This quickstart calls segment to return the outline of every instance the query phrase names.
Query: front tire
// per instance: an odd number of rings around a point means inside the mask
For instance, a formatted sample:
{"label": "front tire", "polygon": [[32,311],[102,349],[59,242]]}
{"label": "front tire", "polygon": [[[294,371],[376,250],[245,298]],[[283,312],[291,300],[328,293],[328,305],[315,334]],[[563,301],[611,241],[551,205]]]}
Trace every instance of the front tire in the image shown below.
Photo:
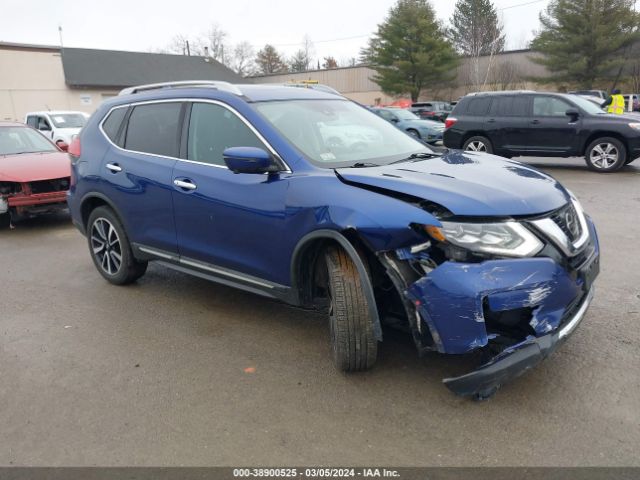
{"label": "front tire", "polygon": [[330,333],[332,350],[334,362],[337,368],[346,372],[360,371],[369,369],[374,365],[377,355],[377,342],[374,332],[373,321],[369,313],[369,306],[362,287],[361,279],[356,266],[344,250],[336,247],[330,247],[326,254],[326,262],[328,274],[330,305]]}
{"label": "front tire", "polygon": [[90,214],[87,226],[87,236],[90,253],[93,261],[100,274],[109,282],[116,285],[124,285],[134,282],[146,272],[148,263],[138,261],[134,258],[128,238],[120,221],[111,209],[105,206],[94,209]]}
{"label": "front tire", "polygon": [[466,140],[463,146],[463,150],[468,151],[493,154],[493,147],[490,140],[483,136],[473,136]]}
{"label": "front tire", "polygon": [[421,139],[420,133],[417,130],[413,129],[408,129],[407,132],[410,135],[418,139]]}
{"label": "front tire", "polygon": [[612,137],[603,137],[595,140],[587,147],[585,155],[585,160],[589,169],[600,173],[608,173],[617,171],[625,165],[627,160],[627,152],[623,143],[617,139]]}

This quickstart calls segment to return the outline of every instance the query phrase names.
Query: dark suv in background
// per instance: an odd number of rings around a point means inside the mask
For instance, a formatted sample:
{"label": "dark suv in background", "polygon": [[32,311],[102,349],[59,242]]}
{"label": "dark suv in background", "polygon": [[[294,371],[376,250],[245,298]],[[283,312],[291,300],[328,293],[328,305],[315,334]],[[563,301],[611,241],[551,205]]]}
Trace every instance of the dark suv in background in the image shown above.
{"label": "dark suv in background", "polygon": [[460,100],[447,120],[444,136],[444,145],[450,148],[493,153],[509,158],[516,156],[571,157],[584,155],[588,168],[599,172],[611,172],[619,169],[640,156],[640,116],[632,114],[616,115],[606,113],[589,101],[576,95],[525,91],[479,93],[468,95]]}

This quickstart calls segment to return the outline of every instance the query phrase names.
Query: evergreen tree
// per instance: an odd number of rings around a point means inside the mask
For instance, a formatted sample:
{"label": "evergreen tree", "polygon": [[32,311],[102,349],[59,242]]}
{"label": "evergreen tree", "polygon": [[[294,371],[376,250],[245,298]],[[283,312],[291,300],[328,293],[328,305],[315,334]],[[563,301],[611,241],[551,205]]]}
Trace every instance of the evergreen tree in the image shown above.
{"label": "evergreen tree", "polygon": [[597,80],[615,75],[624,63],[628,47],[639,39],[640,15],[634,11],[634,0],[552,0],[545,11],[540,14],[542,28],[531,44],[532,49],[545,55],[533,60],[543,65],[551,72],[551,77],[543,80],[555,82],[571,82],[585,88],[592,88]]}
{"label": "evergreen tree", "polygon": [[307,71],[308,59],[306,55],[304,50],[298,50],[291,58],[289,62],[289,68],[291,72],[303,72]]}
{"label": "evergreen tree", "polygon": [[434,10],[428,0],[398,0],[395,6],[390,9],[387,17],[370,40],[368,45],[362,52],[363,59],[369,63],[376,72],[372,79],[388,94],[410,94],[413,101],[417,101],[422,90],[435,85],[439,85],[455,77],[455,68],[457,64],[457,56],[454,49],[445,36],[443,30],[437,22]]}
{"label": "evergreen tree", "polygon": [[454,13],[450,21],[452,26],[448,31],[448,36],[459,53],[468,56],[480,56],[494,54],[503,50],[505,43],[505,37],[502,26],[498,18],[497,11],[491,0],[457,0]]}
{"label": "evergreen tree", "polygon": [[264,48],[259,51],[255,60],[259,73],[263,74],[280,73],[287,71],[287,67],[281,56],[277,51],[274,46],[267,44]]}

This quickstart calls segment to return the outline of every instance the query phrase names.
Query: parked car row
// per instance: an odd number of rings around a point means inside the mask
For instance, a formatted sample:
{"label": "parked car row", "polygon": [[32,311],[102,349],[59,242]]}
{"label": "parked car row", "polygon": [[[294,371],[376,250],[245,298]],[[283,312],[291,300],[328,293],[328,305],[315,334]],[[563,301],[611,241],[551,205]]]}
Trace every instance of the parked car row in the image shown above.
{"label": "parked car row", "polygon": [[631,113],[619,115],[607,114],[595,104],[578,95],[524,91],[511,91],[470,94],[460,100],[447,120],[444,136],[444,145],[450,148],[498,154],[504,157],[527,156],[562,157],[584,156],[589,169],[599,172],[614,172],[640,156],[640,115]]}
{"label": "parked car row", "polygon": [[392,123],[398,128],[417,138],[427,143],[432,145],[442,140],[445,127],[443,123],[432,120],[422,119],[410,111],[405,109],[386,107],[388,108],[371,108],[372,111],[384,119]]}

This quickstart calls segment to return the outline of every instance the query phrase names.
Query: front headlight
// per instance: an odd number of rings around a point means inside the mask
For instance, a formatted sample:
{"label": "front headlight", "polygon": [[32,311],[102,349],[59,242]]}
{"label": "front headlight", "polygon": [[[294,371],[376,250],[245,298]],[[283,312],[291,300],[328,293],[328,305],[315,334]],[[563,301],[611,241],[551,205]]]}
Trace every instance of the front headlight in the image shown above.
{"label": "front headlight", "polygon": [[640,123],[631,123],[627,124],[633,129],[640,131]]}
{"label": "front headlight", "polygon": [[433,237],[441,241],[446,241],[456,246],[475,252],[506,256],[524,257],[531,256],[539,252],[543,247],[542,242],[526,228],[517,222],[480,223],[442,222],[442,228],[432,227],[427,227],[427,232]]}

